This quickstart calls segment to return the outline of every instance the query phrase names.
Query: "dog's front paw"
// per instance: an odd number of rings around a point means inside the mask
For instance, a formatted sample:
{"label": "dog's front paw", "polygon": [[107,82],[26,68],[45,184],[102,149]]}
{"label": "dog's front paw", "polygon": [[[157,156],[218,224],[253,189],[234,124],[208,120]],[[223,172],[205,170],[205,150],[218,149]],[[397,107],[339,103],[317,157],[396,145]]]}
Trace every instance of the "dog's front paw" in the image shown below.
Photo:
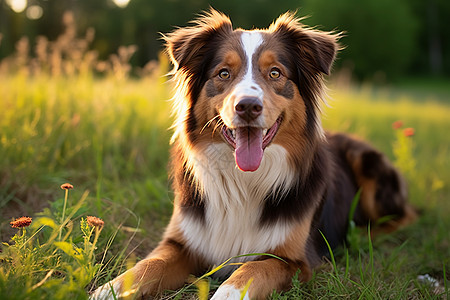
{"label": "dog's front paw", "polygon": [[[238,289],[232,285],[228,284],[224,284],[226,285],[221,285],[217,291],[216,291],[211,299],[212,300],[240,300],[241,298],[242,291]],[[248,290],[244,295],[243,299],[246,300],[250,300],[250,299],[248,295]]]}
{"label": "dog's front paw", "polygon": [[120,282],[116,281],[111,281],[96,289],[89,297],[90,300],[110,300],[117,299],[120,297],[121,291],[121,286]]}

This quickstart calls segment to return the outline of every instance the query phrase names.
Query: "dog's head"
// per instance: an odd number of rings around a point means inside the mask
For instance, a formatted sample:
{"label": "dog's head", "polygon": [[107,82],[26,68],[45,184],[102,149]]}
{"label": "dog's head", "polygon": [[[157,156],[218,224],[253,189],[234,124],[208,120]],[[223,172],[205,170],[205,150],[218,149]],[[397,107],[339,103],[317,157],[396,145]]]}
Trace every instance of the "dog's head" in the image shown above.
{"label": "dog's head", "polygon": [[176,99],[176,136],[183,135],[193,147],[200,147],[212,142],[227,142],[235,152],[237,166],[244,171],[256,171],[262,160],[265,148],[273,143],[282,145],[289,153],[299,153],[306,144],[311,143],[323,134],[320,123],[319,110],[322,91],[323,74],[328,74],[337,50],[337,35],[306,28],[290,12],[280,16],[268,29],[247,31],[240,29],[233,29],[230,19],[215,10],[196,21],[193,26],[178,29],[166,37],[167,50],[174,65],[174,73],[178,91]]}

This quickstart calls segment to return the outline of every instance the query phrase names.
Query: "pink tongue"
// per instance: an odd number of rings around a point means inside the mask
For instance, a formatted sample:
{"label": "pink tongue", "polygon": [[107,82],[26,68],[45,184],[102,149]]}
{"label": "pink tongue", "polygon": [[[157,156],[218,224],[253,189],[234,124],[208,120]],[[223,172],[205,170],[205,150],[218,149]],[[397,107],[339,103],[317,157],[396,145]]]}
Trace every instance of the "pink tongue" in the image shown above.
{"label": "pink tongue", "polygon": [[243,171],[255,171],[259,168],[263,155],[262,143],[263,139],[262,129],[259,128],[247,127],[236,128],[236,148],[235,153],[237,166]]}

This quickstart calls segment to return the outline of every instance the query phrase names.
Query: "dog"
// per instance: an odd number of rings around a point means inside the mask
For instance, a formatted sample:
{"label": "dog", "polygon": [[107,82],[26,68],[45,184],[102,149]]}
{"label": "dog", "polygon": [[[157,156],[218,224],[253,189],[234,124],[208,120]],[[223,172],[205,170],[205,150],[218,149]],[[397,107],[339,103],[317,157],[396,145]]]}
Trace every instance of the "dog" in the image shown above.
{"label": "dog", "polygon": [[384,216],[392,216],[385,228],[392,230],[412,222],[416,216],[414,210],[407,202],[407,187],[404,179],[383,154],[365,142],[344,134],[325,132],[321,125],[320,112],[324,94],[324,75],[328,75],[339,48],[339,34],[306,28],[293,13],[283,14],[265,30],[250,30],[234,29],[229,17],[212,9],[189,26],[178,29],[164,37],[168,54],[174,66],[172,74],[175,82],[174,113],[175,118],[170,167],[175,195],[173,214],[161,242],[148,256],[123,274],[96,290],[90,298],[101,299],[112,298],[112,294],[124,296],[136,293],[143,296],[156,295],[166,290],[181,288],[190,274],[199,275],[232,258],[226,266],[213,275],[225,279],[211,299],[246,299],[265,299],[275,290],[280,291],[288,288],[294,275],[307,282],[311,277],[313,268],[321,264],[328,252],[326,241],[334,249],[345,241],[350,206],[357,192],[362,190],[353,220],[359,225],[374,223]]}

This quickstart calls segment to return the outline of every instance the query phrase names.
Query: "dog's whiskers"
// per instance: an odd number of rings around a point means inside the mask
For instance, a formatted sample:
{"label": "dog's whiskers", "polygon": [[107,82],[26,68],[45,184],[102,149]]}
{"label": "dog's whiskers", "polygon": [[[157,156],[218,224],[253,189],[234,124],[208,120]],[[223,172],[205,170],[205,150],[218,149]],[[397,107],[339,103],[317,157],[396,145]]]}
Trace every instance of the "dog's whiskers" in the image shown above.
{"label": "dog's whiskers", "polygon": [[216,124],[213,130],[213,134],[212,132],[213,136],[214,134],[217,129],[218,128],[220,127],[221,129],[224,125],[225,127],[225,125],[222,119],[220,119]]}
{"label": "dog's whiskers", "polygon": [[[215,119],[220,118],[220,115],[218,114],[207,122],[206,123],[202,128],[200,131],[200,134],[203,133],[203,132]],[[219,120],[218,124],[220,122]]]}

